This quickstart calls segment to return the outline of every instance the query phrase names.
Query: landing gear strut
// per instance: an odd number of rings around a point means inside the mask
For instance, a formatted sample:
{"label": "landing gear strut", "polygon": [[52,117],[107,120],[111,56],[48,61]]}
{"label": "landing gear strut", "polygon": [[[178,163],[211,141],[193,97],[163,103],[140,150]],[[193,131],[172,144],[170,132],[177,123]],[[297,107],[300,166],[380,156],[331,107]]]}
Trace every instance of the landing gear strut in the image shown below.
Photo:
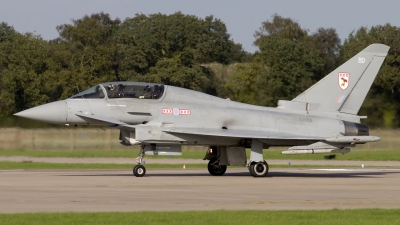
{"label": "landing gear strut", "polygon": [[133,169],[133,174],[137,177],[143,177],[145,175],[146,171],[145,167],[142,164],[143,158],[145,154],[144,147],[146,146],[142,145],[141,146],[140,150],[139,155],[136,159],[138,165],[136,165]]}
{"label": "landing gear strut", "polygon": [[263,144],[260,140],[256,139],[252,139],[251,151],[249,168],[250,174],[254,177],[264,177],[268,174],[269,168],[267,163],[263,158]]}

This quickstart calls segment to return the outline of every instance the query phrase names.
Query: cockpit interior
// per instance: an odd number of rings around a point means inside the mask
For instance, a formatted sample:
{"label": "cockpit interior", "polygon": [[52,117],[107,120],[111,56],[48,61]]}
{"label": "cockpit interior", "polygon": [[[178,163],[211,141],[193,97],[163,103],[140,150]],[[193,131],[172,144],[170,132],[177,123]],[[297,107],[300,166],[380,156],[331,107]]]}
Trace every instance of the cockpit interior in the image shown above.
{"label": "cockpit interior", "polygon": [[84,91],[70,97],[70,99],[102,99],[106,98],[110,99],[121,98],[126,98],[149,99],[159,99],[163,96],[165,89],[164,85],[160,84],[147,83],[133,82],[109,82],[107,83],[103,83],[92,87]]}

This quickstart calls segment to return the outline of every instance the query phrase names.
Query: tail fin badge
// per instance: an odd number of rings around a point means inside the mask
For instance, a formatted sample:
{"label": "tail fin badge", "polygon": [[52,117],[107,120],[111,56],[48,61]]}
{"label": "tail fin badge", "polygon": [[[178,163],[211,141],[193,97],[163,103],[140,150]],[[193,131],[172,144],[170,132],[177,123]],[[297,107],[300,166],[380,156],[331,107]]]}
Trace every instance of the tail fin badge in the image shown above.
{"label": "tail fin badge", "polygon": [[350,74],[346,72],[339,72],[338,75],[338,81],[339,87],[343,90],[347,89],[348,85],[349,87],[349,82]]}

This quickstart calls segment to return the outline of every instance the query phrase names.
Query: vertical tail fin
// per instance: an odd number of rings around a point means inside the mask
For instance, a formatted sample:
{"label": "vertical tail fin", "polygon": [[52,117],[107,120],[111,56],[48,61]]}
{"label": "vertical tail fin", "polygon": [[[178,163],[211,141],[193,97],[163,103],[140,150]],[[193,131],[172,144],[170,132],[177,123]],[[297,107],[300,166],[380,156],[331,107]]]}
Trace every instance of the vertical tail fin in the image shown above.
{"label": "vertical tail fin", "polygon": [[339,112],[351,114],[357,114],[375,78],[388,52],[390,47],[382,44],[372,44],[363,50],[315,84],[292,100],[294,102],[312,103],[315,105],[319,105],[317,111],[332,112]]}

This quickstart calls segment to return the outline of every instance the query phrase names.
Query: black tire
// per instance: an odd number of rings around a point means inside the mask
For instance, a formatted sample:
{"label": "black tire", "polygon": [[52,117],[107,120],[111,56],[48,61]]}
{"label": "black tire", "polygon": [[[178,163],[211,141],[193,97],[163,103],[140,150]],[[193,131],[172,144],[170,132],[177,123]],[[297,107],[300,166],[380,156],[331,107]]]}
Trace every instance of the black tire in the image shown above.
{"label": "black tire", "polygon": [[254,162],[250,164],[249,170],[251,175],[255,177],[264,177],[268,174],[269,168],[268,163],[264,161],[265,162]]}
{"label": "black tire", "polygon": [[146,171],[145,167],[142,165],[136,165],[133,169],[133,174],[137,177],[143,177],[145,175]]}
{"label": "black tire", "polygon": [[213,159],[209,161],[208,166],[208,170],[211,175],[217,176],[221,176],[226,172],[227,166],[225,165],[220,165],[218,161],[215,159]]}

